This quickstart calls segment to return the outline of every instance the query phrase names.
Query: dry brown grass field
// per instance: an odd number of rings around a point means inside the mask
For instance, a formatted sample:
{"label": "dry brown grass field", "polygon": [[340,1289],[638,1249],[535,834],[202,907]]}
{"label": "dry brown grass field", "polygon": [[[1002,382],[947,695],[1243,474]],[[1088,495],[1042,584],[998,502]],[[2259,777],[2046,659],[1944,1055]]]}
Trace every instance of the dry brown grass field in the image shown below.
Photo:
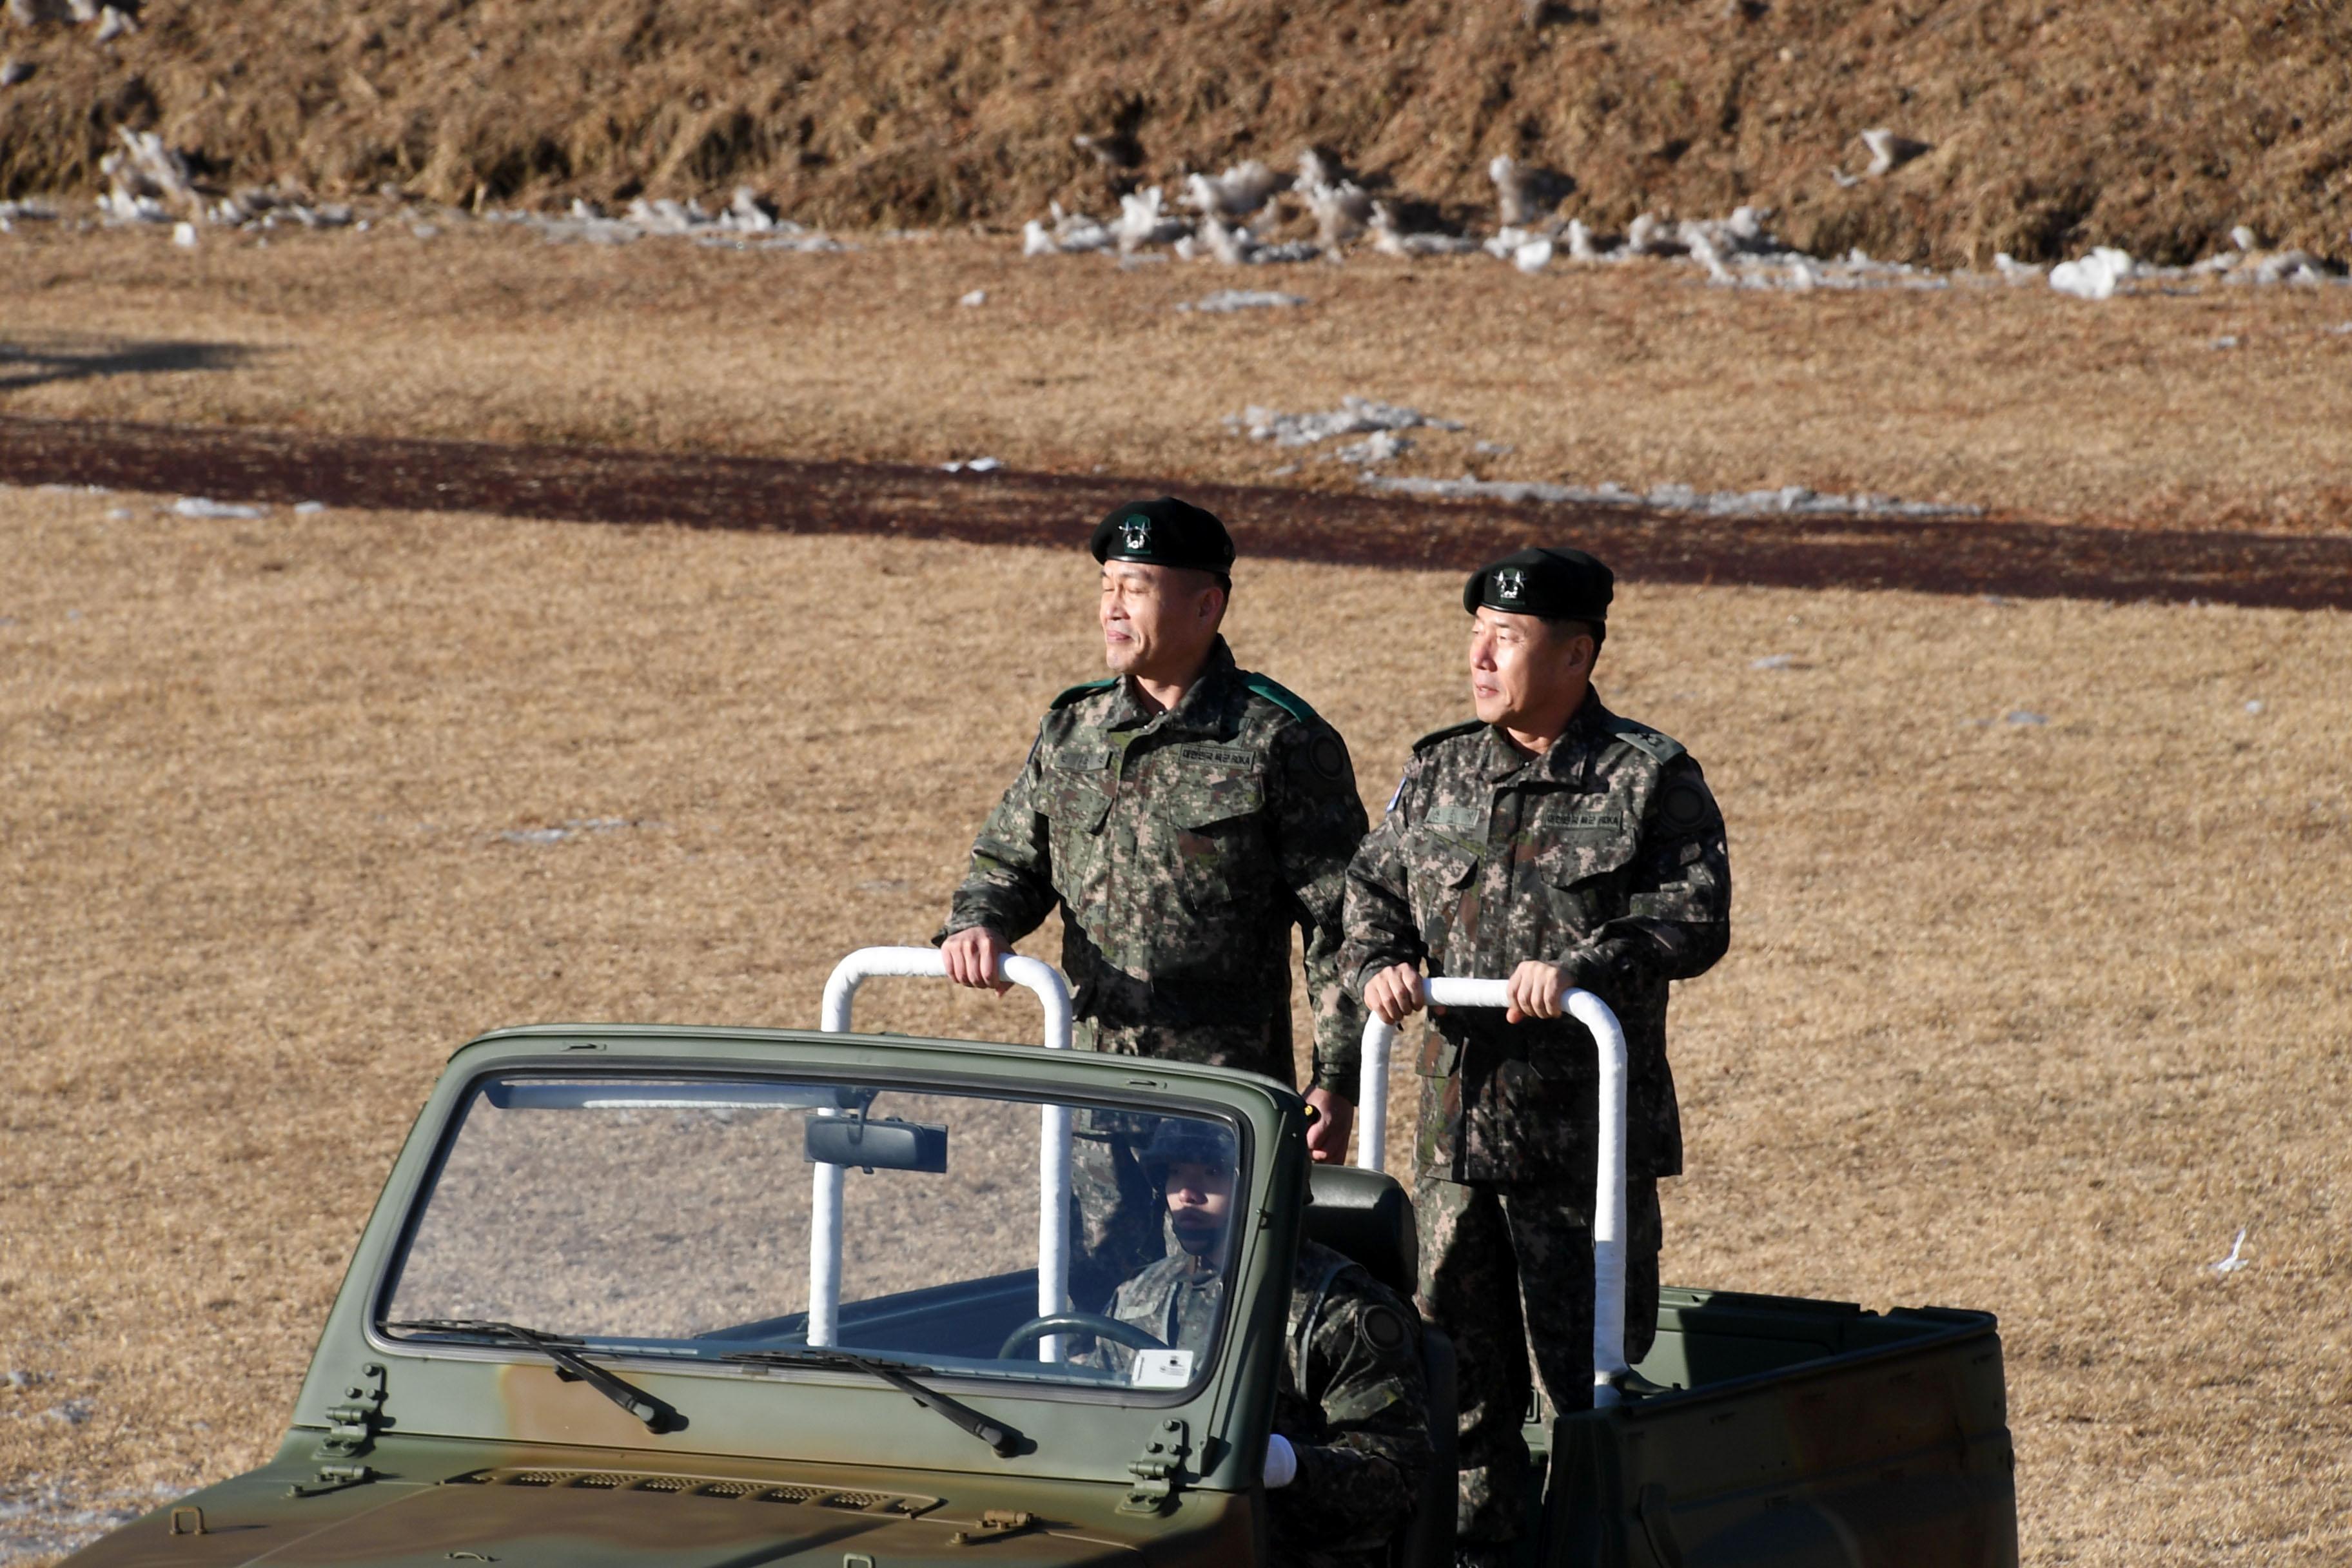
{"label": "dry brown grass field", "polygon": [[[0,1489],[105,1499],[233,1473],[272,1446],[355,1234],[412,1114],[449,1049],[488,1026],[539,1018],[813,1025],[824,969],[850,945],[922,940],[1047,696],[1096,668],[1089,563],[1068,553],[378,513],[192,522],[145,498],[0,490]],[[1732,954],[1677,997],[1674,1044],[1692,1152],[1668,1198],[1667,1276],[1691,1284],[1995,1310],[2004,1321],[2026,1559],[2034,1563],[2322,1562],[2352,1553],[2344,1128],[2352,1118],[2352,621],[2340,615],[1646,585],[1626,585],[1601,677],[1612,701],[1683,738],[1705,762],[1729,820],[1738,890]],[[1276,671],[1343,727],[1375,807],[1415,735],[1461,713],[1460,614],[1450,577],[1244,563],[1230,632],[1244,661]],[[1020,1038],[1029,1007],[908,984],[870,996],[873,1025]],[[273,319],[251,284],[227,289],[253,337]],[[599,819],[627,824],[539,843],[505,835]],[[904,272],[937,289],[942,264],[908,251]],[[2250,1268],[2211,1272],[2242,1226]],[[421,405],[435,361],[391,395]]]}
{"label": "dry brown grass field", "polygon": [[[926,463],[990,454],[1019,468],[1353,487],[1330,449],[1285,450],[1227,432],[1222,420],[1253,404],[1292,411],[1335,408],[1347,394],[1408,403],[1468,426],[1457,434],[1423,430],[1396,473],[1745,490],[1790,485],[1975,504],[2038,521],[2342,532],[2352,515],[2352,289],[2180,285],[2097,303],[1973,279],[1946,290],[1785,293],[1708,288],[1691,266],[1567,267],[1530,279],[1484,257],[1234,269],[1174,262],[1121,270],[1102,255],[1023,260],[1011,240],[957,235],[815,256],[706,248],[683,240],[559,247],[511,226],[449,220],[431,240],[389,222],[367,233],[207,234],[192,255],[158,232],[79,233],[32,224],[0,240],[0,412]],[[1173,308],[1234,286],[1304,295],[1298,308],[1211,316]]]}

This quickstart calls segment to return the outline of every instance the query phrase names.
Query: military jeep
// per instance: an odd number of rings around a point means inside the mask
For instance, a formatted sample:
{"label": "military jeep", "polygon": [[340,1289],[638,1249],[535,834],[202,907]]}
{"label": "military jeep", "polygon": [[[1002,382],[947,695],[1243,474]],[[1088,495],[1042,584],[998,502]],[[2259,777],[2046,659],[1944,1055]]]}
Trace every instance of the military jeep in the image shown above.
{"label": "military jeep", "polygon": [[[154,1510],[69,1559],[78,1565],[501,1563],[516,1565],[1022,1563],[1223,1568],[1266,1562],[1269,1495],[1262,1480],[1295,1249],[1313,1236],[1409,1295],[1415,1240],[1405,1194],[1379,1170],[1385,1037],[1368,1054],[1363,1168],[1309,1166],[1302,1099],[1257,1076],[1093,1053],[847,1032],[852,997],[868,973],[942,973],[929,949],[856,953],[828,985],[824,1031],[544,1026],[486,1035],[454,1055],[396,1161],[327,1321],[284,1442],[270,1463]],[[1593,1410],[1530,1413],[1529,1443],[1549,1468],[1526,1564],[2011,1564],[2017,1555],[2000,1352],[1991,1316],[1669,1289],[1655,1348],[1637,1368],[1599,1362]],[[1171,1119],[1197,1121],[1240,1152],[1223,1318],[1206,1346],[1170,1347],[1069,1301],[1072,1138]],[[1453,1380],[1444,1336],[1422,1334],[1439,1463],[1386,1555],[1397,1568],[1451,1563]],[[1050,967],[1015,957],[1003,972],[1045,1002],[1049,1044],[1068,1042],[1068,997]],[[1612,1019],[1582,999],[1604,1050]],[[1124,1331],[1133,1356],[1094,1353]]]}

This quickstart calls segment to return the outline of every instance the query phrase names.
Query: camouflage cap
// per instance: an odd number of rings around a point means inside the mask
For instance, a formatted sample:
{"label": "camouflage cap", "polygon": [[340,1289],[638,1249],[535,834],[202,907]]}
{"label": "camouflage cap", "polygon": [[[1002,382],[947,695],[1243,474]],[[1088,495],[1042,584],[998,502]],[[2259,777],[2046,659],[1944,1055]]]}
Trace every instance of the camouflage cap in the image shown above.
{"label": "camouflage cap", "polygon": [[1217,1166],[1230,1171],[1236,1167],[1235,1140],[1230,1131],[1214,1123],[1173,1116],[1160,1121],[1139,1157],[1147,1176],[1156,1184],[1164,1183],[1170,1164],[1186,1163]]}
{"label": "camouflage cap", "polygon": [[1613,573],[1591,554],[1570,548],[1529,547],[1479,568],[1466,582],[1463,595],[1465,611],[1474,615],[1480,606],[1549,619],[1580,620],[1602,626],[1613,595]]}
{"label": "camouflage cap", "polygon": [[1093,531],[1088,547],[1098,563],[1115,559],[1228,574],[1236,552],[1224,525],[1214,514],[1170,496],[1116,507]]}

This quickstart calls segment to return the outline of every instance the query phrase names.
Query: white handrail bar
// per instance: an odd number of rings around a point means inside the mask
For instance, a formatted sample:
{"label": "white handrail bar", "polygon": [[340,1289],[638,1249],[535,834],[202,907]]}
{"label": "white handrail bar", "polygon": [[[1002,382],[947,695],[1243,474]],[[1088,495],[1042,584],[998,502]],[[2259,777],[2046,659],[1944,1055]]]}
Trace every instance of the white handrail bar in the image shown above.
{"label": "white handrail bar", "polygon": [[[1038,1236],[1038,1316],[1050,1316],[1067,1309],[1071,1119],[1067,1106],[1047,1105],[1042,1110]],[[812,1346],[834,1344],[837,1336],[841,1261],[842,1166],[819,1162],[814,1171],[807,1342]],[[821,1026],[825,1032],[849,1032],[854,999],[865,980],[878,976],[945,978],[946,956],[935,947],[883,947],[858,949],[839,961],[822,994]],[[1066,1050],[1072,1047],[1073,1018],[1070,993],[1060,972],[1040,960],[1010,953],[1000,962],[998,977],[1035,993],[1045,1011],[1045,1047]],[[1060,1359],[1060,1335],[1040,1339],[1039,1359],[1049,1362]]]}
{"label": "white handrail bar", "polygon": [[[1606,1003],[1588,990],[1570,990],[1563,999],[1566,1013],[1587,1027],[1595,1041],[1598,1068],[1595,1207],[1592,1225],[1594,1288],[1593,1400],[1595,1406],[1613,1405],[1621,1401],[1617,1379],[1628,1370],[1623,1352],[1625,1293],[1627,1047],[1620,1021]],[[1364,1029],[1359,1098],[1359,1165],[1377,1171],[1384,1169],[1389,1063],[1397,1029],[1373,1015]],[[1423,986],[1425,1000],[1435,1006],[1507,1007],[1507,981],[1431,976]]]}

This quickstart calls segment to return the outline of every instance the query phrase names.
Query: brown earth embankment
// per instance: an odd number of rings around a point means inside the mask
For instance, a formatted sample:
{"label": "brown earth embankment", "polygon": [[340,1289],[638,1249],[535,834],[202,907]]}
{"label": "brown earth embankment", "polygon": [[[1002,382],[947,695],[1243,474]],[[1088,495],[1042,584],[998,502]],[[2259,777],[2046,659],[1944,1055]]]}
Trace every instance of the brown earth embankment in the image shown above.
{"label": "brown earth embankment", "polygon": [[[1711,217],[1744,202],[1776,209],[1779,231],[1804,249],[1985,266],[1997,249],[2042,259],[2104,242],[2172,263],[2220,249],[2241,223],[2269,243],[2342,258],[2352,247],[2352,9],[2303,0],[2051,5],[2042,0],[1685,4],[1340,0],[1300,8],[1231,0],[1148,6],[830,0],[668,6],[619,0],[198,4],[151,0],[136,31],[98,46],[92,27],[10,26],[0,47],[35,74],[0,96],[0,195],[93,188],[118,125],[161,132],[218,185],[281,181],[328,195],[394,188],[438,202],[501,204],[718,194],[749,184],[796,217],[824,224],[1019,224],[1055,198],[1101,212],[1122,189],[1253,156],[1284,166],[1318,142],[1428,220],[1491,222],[1486,161],[1498,153],[1562,172],[1573,182],[1560,211],[1611,229],[1643,211]],[[1866,163],[1857,135],[1879,126],[1932,148],[1883,180],[1840,184]],[[1110,163],[1072,143],[1097,137]]]}

